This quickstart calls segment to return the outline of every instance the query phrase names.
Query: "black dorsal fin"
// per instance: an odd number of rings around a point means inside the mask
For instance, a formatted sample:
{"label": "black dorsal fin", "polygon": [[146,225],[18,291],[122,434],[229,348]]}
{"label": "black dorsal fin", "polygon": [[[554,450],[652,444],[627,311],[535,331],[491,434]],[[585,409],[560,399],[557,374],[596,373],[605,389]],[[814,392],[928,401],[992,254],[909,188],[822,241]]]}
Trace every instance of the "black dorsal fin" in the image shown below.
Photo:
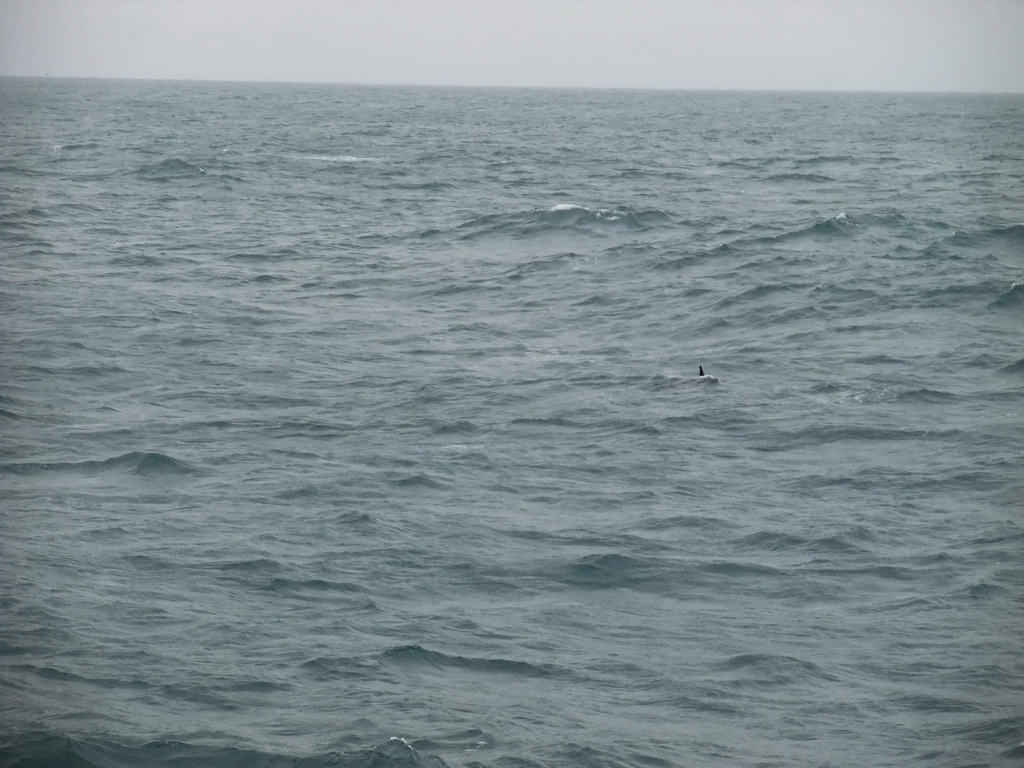
{"label": "black dorsal fin", "polygon": [[702,366],[699,366],[699,376],[701,377],[705,376],[705,374]]}

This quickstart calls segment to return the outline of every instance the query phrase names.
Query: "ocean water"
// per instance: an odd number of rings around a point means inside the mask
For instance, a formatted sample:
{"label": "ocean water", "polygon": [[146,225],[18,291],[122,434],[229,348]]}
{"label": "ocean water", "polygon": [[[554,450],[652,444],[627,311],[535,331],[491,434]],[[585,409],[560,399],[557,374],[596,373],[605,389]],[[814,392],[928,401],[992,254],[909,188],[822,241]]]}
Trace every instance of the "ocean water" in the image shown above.
{"label": "ocean water", "polygon": [[471,89],[0,79],[0,424],[0,766],[343,766],[351,768],[571,768],[1018,766],[1024,763],[1024,429],[1024,96]]}

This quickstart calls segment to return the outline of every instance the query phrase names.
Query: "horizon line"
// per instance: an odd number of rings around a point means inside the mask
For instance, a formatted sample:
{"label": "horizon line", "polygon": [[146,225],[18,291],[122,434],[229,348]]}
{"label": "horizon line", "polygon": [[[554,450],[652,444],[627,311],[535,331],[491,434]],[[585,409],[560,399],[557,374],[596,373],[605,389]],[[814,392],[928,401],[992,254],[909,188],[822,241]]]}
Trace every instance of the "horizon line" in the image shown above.
{"label": "horizon line", "polygon": [[662,86],[648,85],[644,86],[556,85],[530,85],[406,82],[364,82],[333,80],[253,79],[228,79],[213,77],[102,76],[93,75],[35,74],[14,74],[0,73],[1,79],[29,79],[90,80],[141,82],[295,85],[310,85],[378,88],[430,88],[516,90],[635,91],[750,93],[821,93],[854,94],[929,95],[1024,95],[1024,91],[976,90],[917,90],[864,88],[844,89],[840,88],[752,87]]}

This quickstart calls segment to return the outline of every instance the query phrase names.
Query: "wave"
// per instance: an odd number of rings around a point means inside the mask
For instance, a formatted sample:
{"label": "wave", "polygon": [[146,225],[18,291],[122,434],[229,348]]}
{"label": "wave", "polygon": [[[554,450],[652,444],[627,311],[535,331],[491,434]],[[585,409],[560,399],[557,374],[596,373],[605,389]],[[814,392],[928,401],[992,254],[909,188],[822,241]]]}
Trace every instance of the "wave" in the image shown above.
{"label": "wave", "polygon": [[855,581],[860,577],[892,581],[907,582],[915,580],[917,573],[913,568],[881,565],[868,565],[870,566],[844,568],[834,567],[825,567],[807,568],[804,572],[824,576],[835,577],[844,582]]}
{"label": "wave", "polygon": [[29,208],[25,208],[0,214],[0,233],[7,235],[13,232],[24,230],[32,230],[50,218],[49,212],[42,208],[34,206]]}
{"label": "wave", "polygon": [[509,270],[504,276],[507,280],[518,281],[538,273],[542,273],[572,265],[584,259],[583,254],[569,251],[531,259]]}
{"label": "wave", "polygon": [[578,428],[586,426],[578,422],[562,417],[519,417],[511,420],[509,424],[516,425],[542,426]]}
{"label": "wave", "polygon": [[936,390],[924,387],[920,388],[898,392],[895,399],[901,402],[912,402],[931,404],[945,403],[958,401],[960,397],[953,393],[941,390]]}
{"label": "wave", "polygon": [[455,190],[459,188],[457,184],[449,182],[437,181],[424,181],[422,182],[396,183],[391,185],[392,188],[404,190],[415,191],[445,192],[449,190]]}
{"label": "wave", "polygon": [[648,558],[641,558],[613,553],[587,555],[570,564],[563,578],[565,582],[577,586],[608,588],[625,587],[636,587],[657,581],[664,576],[664,564],[660,561]]}
{"label": "wave", "polygon": [[1014,282],[1007,290],[990,303],[989,307],[995,309],[1019,309],[1024,308],[1024,283],[1018,283]]}
{"label": "wave", "polygon": [[856,164],[860,162],[860,158],[850,155],[817,155],[809,157],[796,159],[793,161],[796,165],[809,166],[816,166],[837,163],[849,163]]}
{"label": "wave", "polygon": [[220,768],[224,766],[256,766],[270,768],[448,768],[441,758],[415,750],[405,739],[395,737],[367,748],[345,752],[330,752],[304,757],[263,752],[251,749],[198,745],[172,741],[158,741],[134,745],[90,738],[82,739],[50,734],[27,734],[6,740],[0,747],[0,766],[73,766],[77,768],[123,768],[127,766],[186,765],[196,768]]}
{"label": "wave", "polygon": [[302,252],[294,248],[284,246],[280,247],[269,248],[263,251],[256,252],[248,251],[236,252],[227,254],[223,257],[228,260],[255,263],[253,262],[274,261],[279,261],[304,256]]}
{"label": "wave", "polygon": [[963,433],[958,430],[901,429],[865,426],[839,425],[826,425],[810,427],[794,431],[780,431],[774,434],[770,442],[754,447],[757,451],[778,452],[819,446],[842,442],[865,441],[881,444],[892,441],[919,440],[935,440],[944,441],[961,438]]}
{"label": "wave", "polygon": [[281,564],[277,561],[270,558],[254,558],[254,559],[226,562],[215,566],[215,569],[226,572],[236,572],[245,574],[252,573],[278,573],[282,568]]}
{"label": "wave", "polygon": [[78,462],[28,462],[0,465],[0,472],[22,476],[32,476],[46,473],[69,474],[84,476],[94,476],[108,473],[133,475],[150,478],[184,476],[198,471],[187,463],[162,453],[154,452],[130,452],[110,459],[102,460],[89,460]]}
{"label": "wave", "polygon": [[783,576],[783,571],[756,563],[723,560],[684,562],[658,557],[602,553],[584,556],[564,566],[553,574],[556,580],[569,586],[596,589],[625,589],[685,599],[692,598],[696,591],[711,587],[717,590],[727,583],[732,590],[752,585],[759,593],[764,590],[766,581]]}
{"label": "wave", "polygon": [[823,537],[811,538],[775,531],[763,531],[743,537],[738,543],[741,547],[755,550],[786,551],[833,554],[861,554],[868,551],[862,544],[874,538],[868,530],[859,527],[845,534]]}
{"label": "wave", "polygon": [[763,167],[768,163],[765,159],[758,157],[740,157],[727,160],[722,160],[715,163],[715,167],[724,168],[757,169]]}
{"label": "wave", "polygon": [[205,171],[201,166],[176,158],[172,158],[153,164],[146,164],[136,170],[134,174],[151,181],[168,181],[173,178],[188,177],[197,177],[205,175]]}
{"label": "wave", "polygon": [[995,239],[1003,239],[1018,243],[1024,243],[1024,223],[1002,227],[993,228],[984,233],[987,237]]}
{"label": "wave", "polygon": [[[276,577],[271,579],[260,588],[266,592],[285,594],[290,596],[313,600],[320,600],[318,593],[362,594],[366,591],[357,584],[312,578],[300,579]],[[365,602],[359,604],[369,607]]]}
{"label": "wave", "polygon": [[858,226],[858,222],[852,217],[843,212],[835,216],[815,222],[780,234],[757,238],[757,241],[766,242],[779,242],[808,237],[823,237],[827,238],[846,237],[850,236],[854,227]]}
{"label": "wave", "polygon": [[775,174],[767,177],[767,181],[790,181],[819,183],[832,182],[837,181],[832,177],[825,175],[809,173],[799,173],[793,172],[791,173],[785,173]]}
{"label": "wave", "polygon": [[1010,590],[1002,586],[985,582],[980,582],[960,591],[960,594],[968,597],[974,600],[985,600],[1003,597],[1011,596]]}
{"label": "wave", "polygon": [[833,216],[808,223],[802,223],[782,232],[754,237],[748,234],[737,233],[742,235],[731,243],[738,246],[772,243],[780,243],[808,238],[815,239],[835,240],[846,239],[867,231],[878,228],[885,230],[890,234],[907,234],[918,227],[905,214],[894,208],[884,207],[877,209],[855,213],[841,212]]}
{"label": "wave", "polygon": [[[860,158],[850,155],[815,155],[807,157],[786,159],[785,164],[790,165],[812,167],[835,164],[856,164],[861,162]],[[752,170],[761,169],[771,165],[779,165],[784,161],[779,157],[772,158],[760,157],[736,157],[731,159],[719,161],[714,166],[721,168],[736,168]]]}
{"label": "wave", "polygon": [[[1024,223],[1011,225],[990,227],[986,229],[968,230],[958,230],[940,240],[942,244],[956,248],[976,248],[998,246],[1007,246],[1018,249],[1024,245]],[[1010,251],[1015,255],[1019,255],[1019,250]]]}
{"label": "wave", "polygon": [[[739,252],[734,246],[728,243],[722,243],[699,250],[692,253],[660,261],[653,265],[655,269],[685,269],[696,265],[709,259],[722,258],[735,255]],[[710,292],[710,289],[698,286],[690,288],[694,295]]]}
{"label": "wave", "polygon": [[692,514],[681,514],[663,518],[659,517],[642,520],[637,524],[638,528],[655,532],[668,531],[679,529],[704,529],[711,530],[731,528],[735,525],[719,518]]}
{"label": "wave", "polygon": [[27,165],[17,164],[11,162],[5,158],[6,161],[0,161],[0,174],[10,175],[20,178],[28,178],[47,177],[53,175],[50,171]]}
{"label": "wave", "polygon": [[458,225],[459,239],[467,240],[496,236],[522,238],[562,232],[570,232],[600,235],[615,231],[639,232],[668,225],[672,220],[669,214],[658,209],[645,209],[623,206],[612,208],[593,208],[572,204],[560,204],[548,209],[537,209],[512,213],[497,213],[477,217]]}
{"label": "wave", "polygon": [[[939,404],[959,401],[962,397],[949,391],[933,389],[927,387],[909,388],[887,385],[855,389],[842,386],[832,383],[823,383],[814,387],[810,390],[813,394],[824,396],[831,401],[860,404],[883,403],[891,402],[906,403]],[[874,366],[902,363],[886,356],[867,356],[862,358],[853,358],[850,362]],[[929,432],[933,436],[939,433]]]}
{"label": "wave", "polygon": [[20,413],[10,409],[24,406],[18,399],[4,395],[0,395],[0,418],[12,420],[18,420],[24,417]]}
{"label": "wave", "polygon": [[728,679],[732,685],[739,687],[757,687],[812,683],[817,682],[836,682],[839,678],[813,663],[788,656],[768,654],[741,654],[730,658],[716,666],[719,676]]}
{"label": "wave", "polygon": [[949,731],[952,735],[966,738],[974,742],[1000,749],[1003,757],[1014,761],[1014,765],[1019,765],[1019,761],[1024,759],[1024,717],[1014,713],[1012,717],[994,718],[986,718],[965,724],[952,727]]}
{"label": "wave", "polygon": [[542,678],[564,676],[564,672],[551,665],[539,664],[503,659],[477,658],[451,655],[429,650],[417,645],[405,645],[391,648],[381,654],[379,658],[384,663],[443,669],[452,669],[476,673],[497,674],[506,674],[521,678]]}
{"label": "wave", "polygon": [[876,215],[852,216],[842,212],[832,217],[798,225],[788,230],[771,234],[753,234],[748,230],[730,230],[717,232],[724,241],[683,256],[675,257],[655,264],[655,268],[664,269],[686,268],[702,262],[708,259],[735,256],[754,248],[758,250],[759,258],[754,266],[762,266],[761,246],[797,242],[804,239],[834,241],[844,240],[856,235],[859,227],[872,226],[896,226],[899,220],[892,220],[884,214]]}
{"label": "wave", "polygon": [[303,661],[299,666],[304,674],[314,681],[323,682],[345,680],[370,680],[379,678],[379,660],[365,657],[319,656]]}
{"label": "wave", "polygon": [[1007,365],[1000,370],[1005,373],[1016,374],[1024,374],[1024,357],[1014,363]]}
{"label": "wave", "polygon": [[102,209],[90,204],[78,202],[65,202],[61,203],[55,203],[42,207],[35,206],[17,211],[13,211],[0,215],[0,224],[29,226],[48,220],[63,221],[66,215],[79,213],[92,214],[99,213]]}
{"label": "wave", "polygon": [[418,489],[422,488],[438,490],[446,487],[446,484],[441,481],[437,480],[425,473],[418,473],[410,475],[406,475],[392,480],[392,485],[402,488],[411,489]]}
{"label": "wave", "polygon": [[76,151],[86,149],[95,149],[100,147],[99,142],[83,142],[81,143],[72,143],[60,145],[56,145],[54,148],[55,151]]}
{"label": "wave", "polygon": [[338,154],[316,154],[314,155],[303,155],[303,159],[332,163],[342,163],[347,164],[364,163],[379,162],[379,158],[361,156]]}
{"label": "wave", "polygon": [[769,299],[785,306],[786,302],[778,298],[778,294],[787,294],[801,291],[810,287],[811,283],[795,283],[773,284],[764,283],[744,290],[738,294],[729,296],[719,301],[716,306],[719,309],[726,309],[736,305],[764,299]]}
{"label": "wave", "polygon": [[197,163],[188,162],[179,158],[170,158],[154,164],[147,164],[135,169],[134,175],[146,181],[161,183],[165,183],[183,179],[196,178],[207,178],[238,182],[243,181],[239,177],[224,173],[214,172]]}

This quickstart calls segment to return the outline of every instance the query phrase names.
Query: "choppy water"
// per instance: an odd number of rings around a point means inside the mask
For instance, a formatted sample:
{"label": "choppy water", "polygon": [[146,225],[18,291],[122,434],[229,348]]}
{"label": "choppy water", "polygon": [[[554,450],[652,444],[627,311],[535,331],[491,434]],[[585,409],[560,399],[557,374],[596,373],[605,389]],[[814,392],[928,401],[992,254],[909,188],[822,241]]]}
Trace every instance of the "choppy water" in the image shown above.
{"label": "choppy water", "polygon": [[751,766],[1012,766],[1024,761],[1021,556],[1024,500],[1024,97],[428,89],[7,79],[0,82],[0,242],[2,246],[2,450],[0,766],[438,766],[488,768]]}

